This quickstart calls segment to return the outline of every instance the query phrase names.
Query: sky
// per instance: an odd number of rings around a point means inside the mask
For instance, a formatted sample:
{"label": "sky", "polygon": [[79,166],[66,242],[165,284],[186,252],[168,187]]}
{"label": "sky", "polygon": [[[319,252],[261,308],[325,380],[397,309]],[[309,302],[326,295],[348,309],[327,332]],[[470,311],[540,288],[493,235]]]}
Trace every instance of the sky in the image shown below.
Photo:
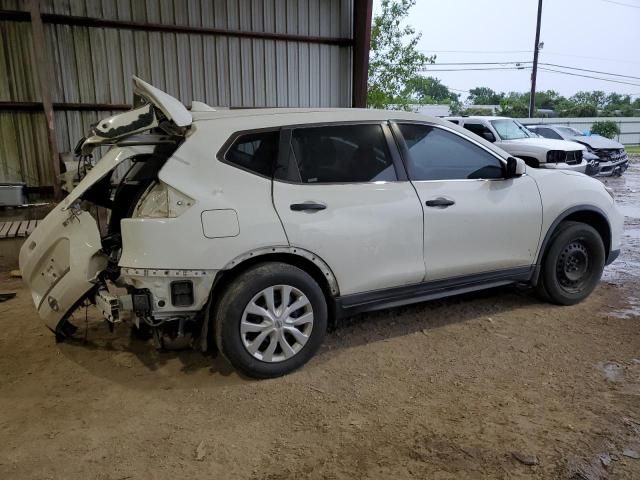
{"label": "sky", "polygon": [[[638,77],[634,79],[573,70],[568,71],[579,74],[604,77],[636,85],[628,85],[566,75],[542,70],[538,70],[537,91],[554,90],[565,96],[570,96],[581,90],[600,90],[640,96],[640,0],[543,0],[541,40],[544,44],[540,54],[540,62]],[[480,62],[509,62],[532,61],[538,0],[417,0],[411,11],[407,22],[423,34],[418,48],[425,53],[437,55],[436,63]],[[435,77],[464,97],[470,88],[486,86],[498,91],[528,91],[530,87],[530,70],[495,70],[491,71],[435,72],[424,74]],[[490,68],[502,65],[433,66],[428,69]],[[380,11],[380,0],[374,0],[374,15]],[[567,71],[561,68],[541,65],[541,67]]]}

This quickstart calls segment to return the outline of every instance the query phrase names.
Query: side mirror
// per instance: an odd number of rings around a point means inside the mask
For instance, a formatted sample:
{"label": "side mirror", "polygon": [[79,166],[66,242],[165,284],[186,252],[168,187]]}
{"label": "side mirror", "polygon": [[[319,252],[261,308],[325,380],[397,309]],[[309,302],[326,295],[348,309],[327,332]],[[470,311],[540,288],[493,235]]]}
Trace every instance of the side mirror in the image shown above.
{"label": "side mirror", "polygon": [[486,140],[493,143],[494,141],[495,143],[496,139],[492,132],[488,131],[486,131],[482,133],[482,137]]}
{"label": "side mirror", "polygon": [[505,178],[508,179],[521,176],[525,173],[526,169],[526,164],[522,159],[513,157],[508,157],[505,172]]}

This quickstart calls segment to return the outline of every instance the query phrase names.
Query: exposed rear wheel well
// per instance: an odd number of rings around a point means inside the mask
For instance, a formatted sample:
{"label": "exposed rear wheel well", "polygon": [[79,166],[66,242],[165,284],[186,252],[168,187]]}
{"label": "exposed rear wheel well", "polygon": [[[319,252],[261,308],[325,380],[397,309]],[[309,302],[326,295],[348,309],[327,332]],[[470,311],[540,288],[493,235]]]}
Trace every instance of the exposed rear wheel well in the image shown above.
{"label": "exposed rear wheel well", "polygon": [[333,326],[335,323],[334,307],[335,303],[330,283],[319,267],[311,261],[299,255],[288,253],[277,252],[258,255],[243,261],[234,267],[220,272],[214,283],[212,290],[212,303],[215,304],[224,290],[229,285],[237,278],[249,269],[258,264],[269,262],[278,262],[292,265],[304,271],[312,277],[319,285],[326,299],[329,316],[329,326]]}

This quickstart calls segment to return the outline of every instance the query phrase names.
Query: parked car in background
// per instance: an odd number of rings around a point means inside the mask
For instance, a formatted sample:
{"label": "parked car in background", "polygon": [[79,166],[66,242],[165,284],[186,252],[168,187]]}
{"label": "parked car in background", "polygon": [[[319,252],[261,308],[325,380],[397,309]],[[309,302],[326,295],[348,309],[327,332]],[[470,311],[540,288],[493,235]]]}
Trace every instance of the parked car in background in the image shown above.
{"label": "parked car in background", "polygon": [[[598,284],[605,265],[613,261],[619,253],[623,220],[610,191],[600,182],[575,172],[534,169],[482,138],[443,120],[406,112],[356,109],[267,109],[218,111],[199,105],[187,110],[179,101],[136,78],[135,92],[145,104],[130,111],[99,121],[79,144],[80,154],[87,155],[103,144],[112,146],[62,203],[58,204],[27,239],[20,253],[20,268],[40,317],[61,340],[77,331],[69,315],[86,301],[94,303],[109,325],[126,320],[154,334],[164,345],[216,346],[237,369],[252,377],[274,377],[291,371],[307,362],[320,346],[329,323],[339,317],[503,285],[518,284],[534,286],[542,297],[558,305],[572,305],[586,298]],[[111,181],[115,168],[132,160],[131,167],[119,182]],[[91,213],[99,205],[110,213],[108,225],[101,224]]]}
{"label": "parked car in background", "polygon": [[538,124],[540,125],[526,125],[529,130],[543,137],[551,139],[569,140],[580,143],[586,147],[589,153],[597,156],[599,160],[599,174],[604,176],[621,175],[628,168],[629,160],[623,144],[599,135],[588,135],[574,128],[568,126],[560,125]]}
{"label": "parked car in background", "polygon": [[588,162],[584,157],[588,152],[584,146],[573,142],[545,139],[533,134],[524,126],[513,118],[490,116],[470,116],[468,117],[446,117],[446,119],[470,131],[501,148],[516,157],[523,159],[527,165],[536,168],[544,168],[568,170],[594,175],[598,172],[598,165],[594,158]]}

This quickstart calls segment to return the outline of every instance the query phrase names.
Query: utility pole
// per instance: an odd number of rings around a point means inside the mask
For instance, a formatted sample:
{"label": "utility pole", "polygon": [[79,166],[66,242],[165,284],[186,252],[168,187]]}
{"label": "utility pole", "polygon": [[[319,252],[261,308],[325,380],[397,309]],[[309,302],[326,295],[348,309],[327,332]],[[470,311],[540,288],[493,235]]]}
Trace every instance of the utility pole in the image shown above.
{"label": "utility pole", "polygon": [[542,7],[542,0],[539,0],[538,4],[537,19],[537,23],[536,30],[534,51],[533,66],[531,80],[531,90],[530,95],[529,114],[529,118],[533,117],[535,110],[535,103],[536,83],[537,75],[538,61],[540,38],[541,21]]}

